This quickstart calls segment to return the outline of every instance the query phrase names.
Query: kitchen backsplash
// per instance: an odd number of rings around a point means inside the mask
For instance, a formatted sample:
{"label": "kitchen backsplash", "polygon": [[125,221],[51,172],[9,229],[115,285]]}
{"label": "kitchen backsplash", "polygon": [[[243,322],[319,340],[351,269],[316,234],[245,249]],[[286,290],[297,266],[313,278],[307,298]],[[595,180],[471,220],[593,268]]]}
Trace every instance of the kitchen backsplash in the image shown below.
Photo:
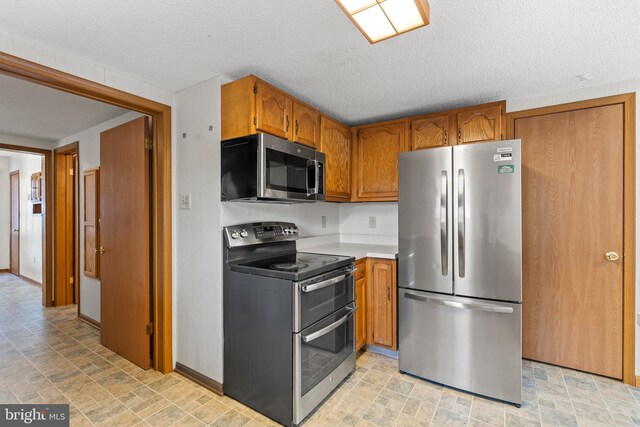
{"label": "kitchen backsplash", "polygon": [[339,233],[339,206],[334,203],[326,203],[322,202],[305,204],[280,204],[233,202],[223,202],[222,207],[222,226],[244,223],[267,221],[287,221],[296,223],[300,231],[300,237],[316,236]]}
{"label": "kitchen backsplash", "polygon": [[349,234],[366,235],[389,236],[398,236],[398,203],[351,203],[340,205],[339,216],[339,233],[342,235]]}
{"label": "kitchen backsplash", "polygon": [[222,206],[222,225],[226,225],[273,220],[278,221],[288,221],[296,223],[300,229],[300,236],[305,237],[335,234],[347,235],[398,236],[397,218],[398,212],[397,203],[355,203],[343,204],[331,203],[291,204],[248,203],[240,202],[224,202]]}

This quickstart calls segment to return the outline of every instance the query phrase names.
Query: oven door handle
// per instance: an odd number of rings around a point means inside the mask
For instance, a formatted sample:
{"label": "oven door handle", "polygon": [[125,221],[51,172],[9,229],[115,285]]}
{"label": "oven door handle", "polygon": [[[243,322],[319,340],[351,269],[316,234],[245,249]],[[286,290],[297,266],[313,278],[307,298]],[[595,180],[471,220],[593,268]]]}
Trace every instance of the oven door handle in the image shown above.
{"label": "oven door handle", "polygon": [[302,341],[306,343],[310,342],[325,335],[334,330],[346,322],[357,310],[357,306],[355,305],[348,307],[349,311],[347,314],[337,321],[317,331],[310,334],[301,336]]}
{"label": "oven door handle", "polygon": [[346,274],[345,274],[332,278],[319,282],[307,285],[302,285],[301,290],[306,293],[311,292],[327,287],[334,285],[354,275],[356,269],[355,267],[351,267]]}

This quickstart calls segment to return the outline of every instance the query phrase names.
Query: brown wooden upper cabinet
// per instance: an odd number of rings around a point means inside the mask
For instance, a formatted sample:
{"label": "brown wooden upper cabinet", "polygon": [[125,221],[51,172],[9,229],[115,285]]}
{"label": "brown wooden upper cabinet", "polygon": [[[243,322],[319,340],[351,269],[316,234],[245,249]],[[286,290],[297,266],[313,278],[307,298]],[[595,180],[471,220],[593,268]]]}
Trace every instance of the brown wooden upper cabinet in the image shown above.
{"label": "brown wooden upper cabinet", "polygon": [[411,122],[411,151],[422,149],[449,146],[450,118],[449,114],[436,113],[431,115],[414,118]]}
{"label": "brown wooden upper cabinet", "polygon": [[320,139],[320,115],[318,111],[297,101],[293,101],[293,141],[316,148],[318,147]]}
{"label": "brown wooden upper cabinet", "polygon": [[243,78],[223,85],[221,89],[222,114],[221,133],[222,140],[240,137],[261,132],[268,133],[288,140],[292,134],[293,99],[284,92],[252,75]]}
{"label": "brown wooden upper cabinet", "polygon": [[351,129],[332,119],[323,115],[321,118],[321,126],[319,150],[326,154],[325,180],[326,201],[349,202],[351,198]]}
{"label": "brown wooden upper cabinet", "polygon": [[313,108],[299,101],[272,85],[251,74],[244,78],[223,85],[221,89],[222,115],[221,136],[223,140],[244,136],[261,132],[266,133],[316,148],[320,140],[320,113]]}
{"label": "brown wooden upper cabinet", "polygon": [[505,116],[506,104],[505,100],[486,104],[468,107],[411,118],[411,144],[411,151],[446,146],[470,143],[494,141],[504,139],[506,132],[506,121]]}
{"label": "brown wooden upper cabinet", "polygon": [[479,142],[495,141],[503,139],[506,132],[505,107],[505,101],[488,104],[461,110],[456,113],[457,135],[457,143],[461,144]]}
{"label": "brown wooden upper cabinet", "polygon": [[261,81],[255,81],[256,109],[254,123],[257,131],[269,133],[283,138],[288,139],[291,126],[292,110],[292,100],[283,92]]}
{"label": "brown wooden upper cabinet", "polygon": [[408,121],[403,119],[364,126],[357,128],[357,138],[354,151],[355,157],[353,178],[355,191],[354,201],[398,201],[398,154],[407,150],[407,133]]}

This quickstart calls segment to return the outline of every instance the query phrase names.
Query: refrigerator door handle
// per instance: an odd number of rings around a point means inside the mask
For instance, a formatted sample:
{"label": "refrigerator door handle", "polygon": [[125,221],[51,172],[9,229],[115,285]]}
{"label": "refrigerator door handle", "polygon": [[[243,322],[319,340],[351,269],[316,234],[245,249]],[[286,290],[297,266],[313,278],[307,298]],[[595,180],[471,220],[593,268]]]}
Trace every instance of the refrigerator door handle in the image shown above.
{"label": "refrigerator door handle", "polygon": [[458,274],[460,278],[465,278],[465,202],[465,174],[464,169],[459,169],[458,172],[458,230]]}
{"label": "refrigerator door handle", "polygon": [[404,298],[425,302],[431,302],[453,308],[496,313],[509,314],[513,313],[513,308],[504,306],[487,304],[485,303],[475,303],[454,301],[426,296],[417,295],[409,293],[404,293]]}
{"label": "refrigerator door handle", "polygon": [[448,275],[448,200],[448,182],[447,171],[443,170],[441,173],[441,180],[440,215],[441,264],[441,269],[443,277]]}

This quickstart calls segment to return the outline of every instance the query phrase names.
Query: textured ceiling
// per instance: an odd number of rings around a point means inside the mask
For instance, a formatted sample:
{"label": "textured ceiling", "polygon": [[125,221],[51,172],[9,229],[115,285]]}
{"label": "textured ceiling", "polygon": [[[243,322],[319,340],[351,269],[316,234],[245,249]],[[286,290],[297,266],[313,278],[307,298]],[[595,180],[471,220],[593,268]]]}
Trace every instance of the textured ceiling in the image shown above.
{"label": "textured ceiling", "polygon": [[[170,90],[176,91],[218,74],[225,74],[234,78],[253,72],[350,124],[420,111],[430,111],[473,103],[507,98],[511,99],[627,80],[640,77],[640,0],[430,0],[432,25],[371,46],[332,0],[111,0],[107,1],[69,0],[0,0],[0,28],[15,35],[34,40]],[[578,82],[576,75],[590,74],[591,80]]]}
{"label": "textured ceiling", "polygon": [[0,74],[0,134],[7,134],[56,141],[120,115],[125,114],[128,110],[123,109],[99,102]]}

